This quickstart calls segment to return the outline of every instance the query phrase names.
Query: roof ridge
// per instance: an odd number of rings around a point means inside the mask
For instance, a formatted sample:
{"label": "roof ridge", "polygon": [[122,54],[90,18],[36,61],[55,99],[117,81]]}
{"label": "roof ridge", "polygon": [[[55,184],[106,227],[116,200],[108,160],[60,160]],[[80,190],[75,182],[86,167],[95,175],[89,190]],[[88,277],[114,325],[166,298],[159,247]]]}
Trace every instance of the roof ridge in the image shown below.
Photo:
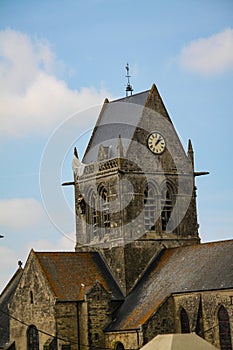
{"label": "roof ridge", "polygon": [[30,259],[30,255],[34,255],[37,262],[42,273],[42,275],[47,282],[48,286],[48,287],[52,293],[53,293],[55,297],[56,295],[56,293],[52,285],[49,280],[45,269],[42,262],[41,261],[37,253],[32,249],[30,254],[29,257]]}
{"label": "roof ridge", "polygon": [[104,257],[102,253],[100,251],[98,254],[101,260],[104,265],[107,272],[112,278],[113,283],[116,285],[119,290],[120,294],[121,294],[123,298],[124,296],[124,294],[117,279],[114,276],[110,267]]}
{"label": "roof ridge", "polygon": [[138,279],[130,291],[127,296],[133,292],[136,287],[137,289],[137,287],[150,271],[153,268],[154,264],[158,264],[161,260],[164,254],[168,249],[163,245],[159,251],[155,253]]}
{"label": "roof ridge", "polygon": [[233,241],[233,239],[229,239],[227,240],[212,241],[208,242],[198,243],[189,244],[175,247],[167,247],[166,249],[167,251],[178,250],[186,248],[195,247],[193,246],[198,247],[203,247],[203,246],[221,244]]}
{"label": "roof ridge", "polygon": [[109,103],[118,102],[122,100],[129,99],[133,97],[137,96],[141,94],[143,94],[147,92],[149,93],[151,89],[147,89],[149,90],[146,90],[136,93],[132,95],[119,98],[118,99],[109,101]]}
{"label": "roof ridge", "polygon": [[93,251],[87,251],[89,252],[80,251],[76,252],[78,251],[34,251],[35,254],[91,254],[89,253],[94,254],[92,253],[96,254],[100,254],[96,251],[97,252]]}
{"label": "roof ridge", "polygon": [[20,274],[22,275],[24,269],[19,267],[12,276],[8,282],[5,287],[2,291],[0,295],[0,299],[2,298],[9,288],[15,281],[18,276],[20,281],[21,276],[19,276]]}

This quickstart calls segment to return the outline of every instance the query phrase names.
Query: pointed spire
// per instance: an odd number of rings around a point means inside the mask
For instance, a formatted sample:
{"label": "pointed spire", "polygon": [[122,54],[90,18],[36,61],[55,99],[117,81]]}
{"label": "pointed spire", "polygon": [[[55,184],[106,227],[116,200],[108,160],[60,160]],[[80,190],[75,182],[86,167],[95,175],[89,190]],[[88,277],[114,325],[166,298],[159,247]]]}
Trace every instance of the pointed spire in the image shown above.
{"label": "pointed spire", "polygon": [[[193,172],[194,170],[194,153],[192,143],[190,139],[189,138],[188,145],[188,150],[187,155],[188,153],[188,158],[189,158],[192,164]],[[210,172],[202,171],[200,172],[194,172],[194,176],[196,177],[197,176],[208,175],[209,173]]]}
{"label": "pointed spire", "polygon": [[74,156],[78,159],[79,159],[77,149],[78,148],[74,147]]}
{"label": "pointed spire", "polygon": [[118,138],[117,152],[117,156],[118,158],[122,158],[124,155],[123,145],[122,142],[121,135],[119,135]]}
{"label": "pointed spire", "polygon": [[145,107],[150,108],[155,111],[159,113],[169,120],[172,124],[172,122],[167,111],[162,99],[157,88],[155,84],[153,84],[147,98],[145,105]]}
{"label": "pointed spire", "polygon": [[188,145],[188,156],[192,164],[192,167],[194,171],[194,153],[191,140],[189,138]]}

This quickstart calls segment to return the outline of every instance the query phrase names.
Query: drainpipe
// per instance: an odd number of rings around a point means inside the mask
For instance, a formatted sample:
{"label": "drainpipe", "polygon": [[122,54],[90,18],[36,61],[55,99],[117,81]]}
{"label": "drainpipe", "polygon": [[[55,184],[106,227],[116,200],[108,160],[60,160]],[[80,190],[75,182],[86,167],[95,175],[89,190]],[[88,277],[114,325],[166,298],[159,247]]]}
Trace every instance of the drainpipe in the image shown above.
{"label": "drainpipe", "polygon": [[136,329],[137,337],[137,349],[139,350],[140,348],[140,336],[139,332],[142,332],[142,326],[140,325],[139,329]]}
{"label": "drainpipe", "polygon": [[79,302],[76,303],[77,315],[77,325],[78,341],[78,350],[80,350],[81,346],[80,348],[80,328],[79,313]]}

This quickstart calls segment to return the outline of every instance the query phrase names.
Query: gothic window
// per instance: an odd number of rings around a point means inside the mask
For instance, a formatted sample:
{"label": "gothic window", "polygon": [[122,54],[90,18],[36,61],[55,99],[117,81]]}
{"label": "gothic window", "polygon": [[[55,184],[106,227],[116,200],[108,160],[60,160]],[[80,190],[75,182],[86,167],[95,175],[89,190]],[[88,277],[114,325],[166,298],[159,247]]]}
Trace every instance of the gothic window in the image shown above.
{"label": "gothic window", "polygon": [[97,234],[98,224],[98,208],[96,194],[94,191],[92,191],[89,197],[89,216],[88,221],[89,223],[92,227],[92,232],[94,236]]}
{"label": "gothic window", "polygon": [[33,325],[30,325],[27,330],[27,350],[39,350],[39,336],[37,328]]}
{"label": "gothic window", "polygon": [[115,345],[115,350],[125,350],[124,346],[121,342],[117,342],[116,347]]}
{"label": "gothic window", "polygon": [[162,190],[161,207],[161,217],[162,231],[166,231],[167,227],[167,225],[171,216],[173,205],[173,194],[171,188],[168,186]]}
{"label": "gothic window", "polygon": [[105,231],[105,233],[108,233],[110,229],[110,222],[109,205],[109,199],[107,190],[103,187],[99,190],[100,200],[101,206],[100,204],[101,211],[102,227],[104,227]]}
{"label": "gothic window", "polygon": [[231,334],[229,318],[227,310],[222,306],[219,308],[218,315],[219,330],[220,348],[222,350],[232,350]]}
{"label": "gothic window", "polygon": [[183,308],[182,307],[180,314],[181,331],[181,333],[190,333],[190,328],[188,315],[185,309]]}
{"label": "gothic window", "polygon": [[155,190],[152,184],[148,184],[145,189],[144,194],[144,221],[146,230],[155,230],[156,214],[156,201]]}

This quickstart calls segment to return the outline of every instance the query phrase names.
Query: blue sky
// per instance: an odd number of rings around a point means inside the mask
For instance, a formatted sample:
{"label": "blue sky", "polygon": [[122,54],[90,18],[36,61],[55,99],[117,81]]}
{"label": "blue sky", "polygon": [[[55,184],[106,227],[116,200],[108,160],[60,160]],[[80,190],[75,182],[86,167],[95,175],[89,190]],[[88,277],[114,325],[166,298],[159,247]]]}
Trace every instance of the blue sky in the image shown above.
{"label": "blue sky", "polygon": [[190,137],[193,143],[197,171],[208,170],[210,175],[197,179],[200,234],[203,242],[232,238],[233,216],[232,154],[233,142],[233,0],[169,0],[165,1],[79,0],[53,0],[32,1],[1,0],[0,5],[0,152],[1,169],[0,180],[0,233],[5,236],[0,242],[1,269],[0,291],[16,269],[18,260],[25,262],[30,248],[45,250],[60,250],[73,249],[74,216],[70,210],[68,221],[61,208],[72,204],[72,189],[57,190],[65,194],[61,206],[56,200],[56,187],[51,186],[50,199],[58,209],[56,215],[67,224],[57,228],[51,214],[47,215],[48,205],[42,202],[40,178],[43,157],[67,118],[75,113],[88,109],[86,115],[77,113],[75,129],[78,138],[64,145],[56,139],[53,150],[54,155],[61,157],[62,166],[57,173],[48,165],[46,174],[49,184],[72,180],[72,149],[75,143],[82,154],[88,133],[98,115],[98,107],[106,97],[112,99],[124,96],[125,83],[125,66],[128,61],[131,68],[131,82],[136,93],[145,90],[156,84],[185,147]]}

